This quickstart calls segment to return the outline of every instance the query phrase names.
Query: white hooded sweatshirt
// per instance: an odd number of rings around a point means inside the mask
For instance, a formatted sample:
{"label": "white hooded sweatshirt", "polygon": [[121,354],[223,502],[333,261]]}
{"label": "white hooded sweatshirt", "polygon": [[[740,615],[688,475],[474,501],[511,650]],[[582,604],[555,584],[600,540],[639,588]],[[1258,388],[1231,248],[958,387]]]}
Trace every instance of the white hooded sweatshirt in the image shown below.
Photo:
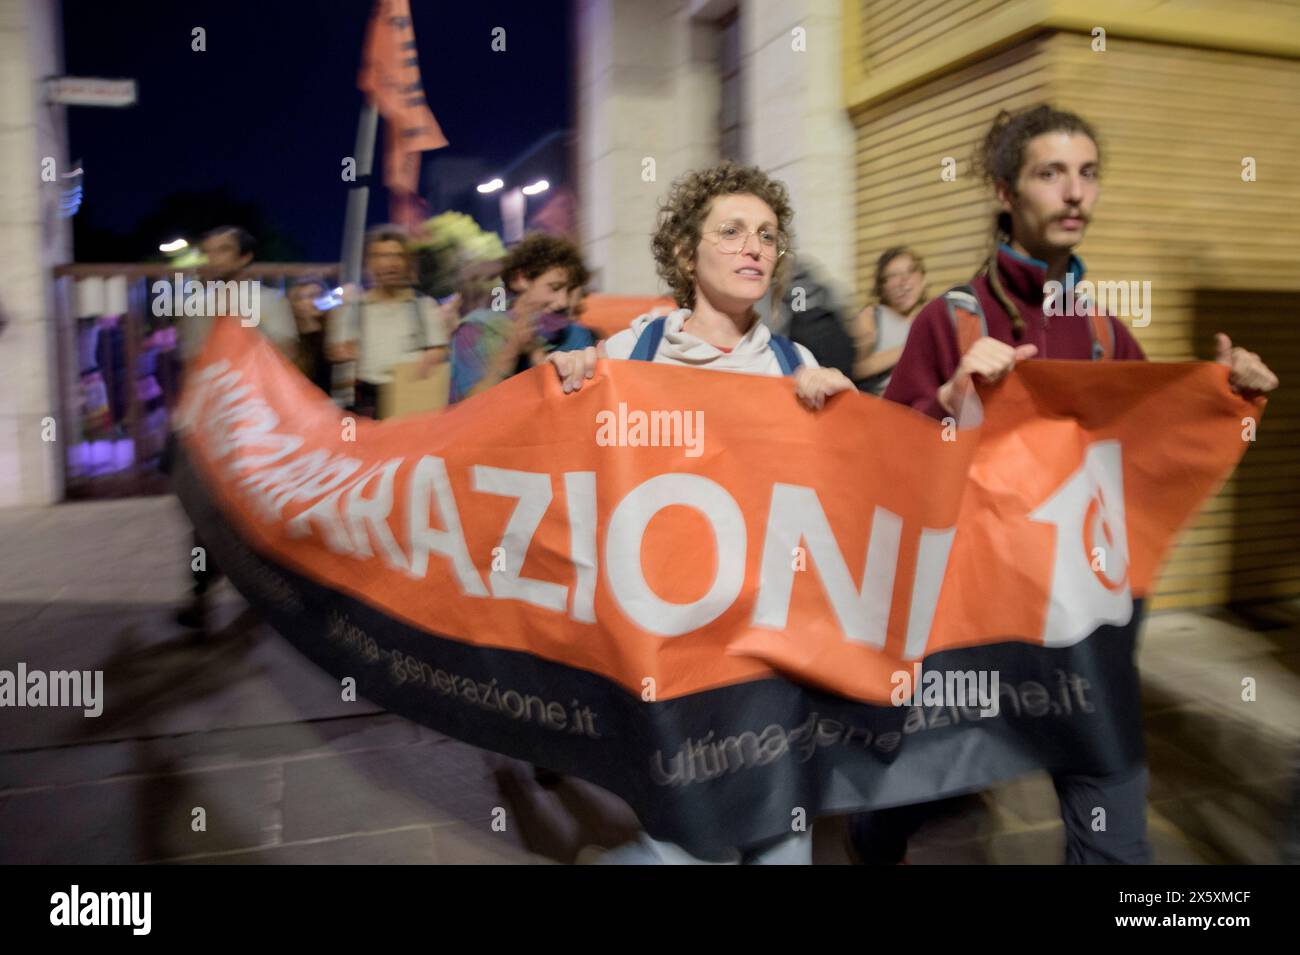
{"label": "white hooded sweatshirt", "polygon": [[[758,320],[728,353],[683,330],[683,325],[692,312],[684,308],[667,314],[663,335],[653,361],[660,363],[768,376],[781,376],[780,364],[770,343],[771,331]],[[615,334],[605,342],[605,353],[608,358],[625,359],[630,357],[639,336],[656,316],[648,313],[635,319],[629,328]],[[805,366],[812,369],[820,366],[808,348],[795,344]]]}

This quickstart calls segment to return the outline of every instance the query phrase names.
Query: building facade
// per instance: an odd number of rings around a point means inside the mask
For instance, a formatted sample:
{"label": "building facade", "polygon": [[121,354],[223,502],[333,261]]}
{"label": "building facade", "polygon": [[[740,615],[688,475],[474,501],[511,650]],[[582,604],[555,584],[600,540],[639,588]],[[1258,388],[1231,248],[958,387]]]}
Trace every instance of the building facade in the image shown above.
{"label": "building facade", "polygon": [[971,164],[976,143],[999,111],[1048,101],[1088,117],[1103,140],[1103,194],[1082,252],[1094,280],[1151,283],[1147,313],[1130,324],[1152,360],[1210,359],[1216,330],[1261,354],[1282,379],[1241,467],[1183,534],[1165,569],[1153,608],[1193,607],[1300,596],[1300,388],[1300,325],[1289,315],[1300,284],[1300,167],[1289,160],[1300,146],[1300,0],[1252,0],[1210,5],[1193,0],[1138,5],[1124,0],[698,0],[580,0],[576,5],[578,176],[582,240],[602,290],[641,294],[661,292],[648,249],[656,209],[674,176],[725,157],[757,164],[788,183],[794,204],[797,254],[814,259],[850,302],[866,302],[876,257],[889,245],[912,244],[928,262],[930,295],[969,279],[990,251],[993,203]]}
{"label": "building facade", "polygon": [[841,286],[852,278],[852,208],[853,130],[841,99],[842,11],[838,0],[579,0],[575,5],[577,68],[575,96],[578,139],[576,169],[583,246],[602,291],[650,295],[663,290],[654,272],[649,245],[658,206],[673,179],[689,170],[727,158],[758,165],[788,184],[796,213],[794,231],[799,254],[813,259]]}
{"label": "building facade", "polygon": [[1188,0],[1162,3],[946,0],[924,3],[844,0],[844,105],[854,127],[854,277],[857,290],[869,289],[875,258],[884,247],[899,242],[915,245],[928,262],[930,295],[967,279],[989,253],[993,204],[970,164],[976,143],[998,112],[1046,101],[1081,114],[1097,127],[1103,153],[1102,195],[1081,253],[1096,280],[1151,282],[1148,314],[1131,323],[1136,337],[1153,361],[1211,359],[1215,331],[1259,353],[1278,374],[1283,386],[1271,397],[1254,442],[1232,479],[1182,535],[1164,570],[1154,608],[1205,606],[1300,595],[1300,396],[1300,324],[1291,317],[1300,283],[1300,169],[1291,159],[1300,147],[1300,1],[1252,0],[1210,5]]}

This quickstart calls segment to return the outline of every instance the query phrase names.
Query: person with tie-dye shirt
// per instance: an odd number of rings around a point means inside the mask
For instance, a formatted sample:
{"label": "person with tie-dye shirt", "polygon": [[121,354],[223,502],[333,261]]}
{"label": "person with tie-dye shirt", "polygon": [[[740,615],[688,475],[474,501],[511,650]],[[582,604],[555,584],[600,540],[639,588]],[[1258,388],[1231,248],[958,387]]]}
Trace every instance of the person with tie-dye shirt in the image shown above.
{"label": "person with tie-dye shirt", "polygon": [[454,403],[479,393],[513,375],[545,361],[547,355],[555,351],[579,350],[594,344],[595,338],[590,330],[572,320],[569,307],[585,285],[589,274],[575,245],[567,240],[543,234],[532,234],[511,249],[502,266],[502,278],[511,299],[506,309],[480,308],[465,316],[452,335],[450,401]]}

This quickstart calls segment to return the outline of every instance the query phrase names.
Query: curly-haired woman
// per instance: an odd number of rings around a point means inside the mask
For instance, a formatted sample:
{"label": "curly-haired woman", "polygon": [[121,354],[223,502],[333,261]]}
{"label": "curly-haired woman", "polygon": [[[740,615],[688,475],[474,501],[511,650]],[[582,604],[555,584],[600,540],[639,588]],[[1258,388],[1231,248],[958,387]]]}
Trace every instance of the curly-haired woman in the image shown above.
{"label": "curly-haired woman", "polygon": [[[773,290],[788,247],[791,210],[785,187],[756,168],[727,163],[691,173],[676,181],[661,211],[652,246],[658,272],[671,289],[678,308],[666,316],[644,315],[602,344],[602,357],[646,360],[710,370],[793,377],[797,398],[810,408],[820,408],[833,393],[855,390],[853,383],[837,369],[820,368],[809,350],[774,335],[758,320],[753,307]],[[737,847],[732,860],[750,863],[811,863],[811,833],[800,833],[760,846]],[[603,854],[598,861],[606,863],[699,863],[678,846],[642,835],[637,841]],[[598,348],[549,355],[567,392],[577,391],[594,374]]]}
{"label": "curly-haired woman", "polygon": [[[811,352],[771,333],[758,319],[753,307],[779,284],[792,214],[785,186],[754,167],[726,163],[687,174],[675,182],[661,211],[652,247],[658,273],[668,284],[678,308],[666,316],[644,315],[603,343],[599,358],[637,358],[706,369],[773,376],[787,374],[794,377],[796,396],[809,407],[820,408],[831,394],[853,389],[853,383],[837,370],[819,367]],[[595,348],[550,355],[548,360],[555,365],[566,392],[574,391],[593,376],[598,353]]]}

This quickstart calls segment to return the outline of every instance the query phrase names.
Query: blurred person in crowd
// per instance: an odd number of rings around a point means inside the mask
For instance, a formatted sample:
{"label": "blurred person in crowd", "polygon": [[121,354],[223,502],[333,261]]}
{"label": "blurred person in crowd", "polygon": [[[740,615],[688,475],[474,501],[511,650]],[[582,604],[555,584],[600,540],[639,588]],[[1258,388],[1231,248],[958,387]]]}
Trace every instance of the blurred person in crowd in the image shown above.
{"label": "blurred person in crowd", "polygon": [[109,411],[109,418],[117,437],[122,436],[128,405],[128,390],[133,384],[127,358],[127,338],[121,315],[101,315],[95,323],[95,351],[96,367],[105,385]]}
{"label": "blurred person in crowd", "polygon": [[322,277],[313,275],[299,278],[290,286],[288,297],[298,334],[298,345],[295,363],[303,374],[327,395],[331,393],[332,366],[326,356],[326,329],[331,313],[321,309],[317,303],[326,293],[326,283]]}
{"label": "blurred person in crowd", "polygon": [[[574,287],[570,291],[566,307],[566,312],[572,322],[584,326],[582,320],[587,307],[586,303],[587,293],[586,282],[589,278],[589,273],[583,283]],[[594,341],[587,343],[594,345]]]}
{"label": "blurred person in crowd", "polygon": [[[822,368],[809,350],[771,332],[758,318],[754,306],[772,291],[788,247],[792,211],[785,186],[754,167],[726,164],[690,173],[675,182],[660,214],[652,246],[658,272],[671,288],[678,308],[666,316],[644,315],[597,347],[552,353],[549,357],[566,393],[576,392],[594,375],[598,357],[649,361],[714,371],[793,378],[796,399],[811,409],[821,409],[829,396],[854,389],[851,380],[836,369]],[[606,852],[585,849],[579,860],[612,864],[701,863],[679,846],[642,834],[636,841]],[[811,863],[811,832],[779,837],[764,845],[736,847],[728,861],[750,864]]]}
{"label": "blurred person in crowd", "polygon": [[578,350],[594,344],[595,338],[590,330],[570,319],[569,310],[577,290],[583,289],[590,276],[576,246],[569,240],[535,232],[525,237],[509,251],[500,269],[508,299],[506,309],[480,308],[466,315],[452,336],[451,402],[458,402],[479,393],[543,361],[551,352]]}
{"label": "blurred person in crowd", "polygon": [[[550,351],[584,348],[596,342],[591,331],[579,323],[589,274],[576,247],[568,240],[540,234],[530,235],[512,249],[504,260],[474,263],[465,268],[458,298],[466,314],[452,336],[452,368],[450,402],[454,403],[486,389],[512,375],[544,362]],[[561,775],[538,765],[534,767],[534,777],[541,786],[553,787],[562,780]],[[490,307],[493,297],[509,289],[513,296],[507,309],[495,310]]]}
{"label": "blurred person in crowd", "polygon": [[922,258],[910,248],[898,246],[886,250],[877,261],[874,288],[877,304],[863,309],[856,317],[853,328],[854,356],[853,377],[860,390],[880,396],[884,394],[893,370],[901,356],[913,320],[925,303],[925,268]]}
{"label": "blurred person in crowd", "polygon": [[[198,278],[205,282],[227,282],[250,281],[242,278],[242,273],[253,261],[256,249],[256,240],[249,232],[237,226],[225,225],[212,229],[201,238],[199,246],[205,260],[198,270]],[[259,281],[257,289],[257,310],[255,327],[286,357],[293,361],[297,347],[297,331],[288,303],[279,291]],[[176,317],[182,356],[187,363],[201,351],[216,315],[197,315]]]}
{"label": "blurred person in crowd", "polygon": [[[257,281],[257,311],[251,318],[257,319],[254,326],[289,360],[296,358],[298,335],[293,316],[286,300],[278,291],[256,280],[241,280],[241,275],[254,259],[256,241],[250,233],[238,226],[224,225],[213,229],[204,235],[199,244],[205,260],[198,270],[199,278],[205,282]],[[195,530],[193,547],[202,549],[202,560],[190,560],[192,579],[191,597],[187,605],[178,611],[174,619],[183,626],[201,631],[206,629],[208,591],[222,574]],[[176,319],[182,358],[188,363],[200,353],[217,315],[180,315]],[[170,453],[165,451],[163,456],[169,459]]]}
{"label": "blurred person in crowd", "polygon": [[795,342],[809,349],[822,367],[833,367],[851,379],[853,375],[854,354],[853,341],[845,322],[844,310],[830,285],[822,278],[820,270],[803,257],[796,263],[787,289],[777,308],[773,310],[769,325],[776,334],[783,330]]}
{"label": "blurred person in crowd", "polygon": [[371,230],[366,236],[364,261],[371,287],[361,295],[354,287],[345,290],[345,303],[336,319],[327,323],[326,352],[332,362],[356,362],[354,410],[366,416],[377,417],[379,388],[392,383],[395,366],[415,362],[423,376],[448,359],[449,323],[445,312],[434,299],[416,292],[413,251],[406,233],[393,225],[382,225]]}
{"label": "blurred person in crowd", "polygon": [[467,263],[461,268],[455,298],[459,316],[464,316],[481,309],[490,308],[495,290],[503,287],[502,274],[502,260],[481,260]]}
{"label": "blurred person in crowd", "polygon": [[[916,317],[884,397],[938,418],[957,415],[976,377],[995,382],[1011,372],[1019,362],[1035,358],[1090,360],[1144,360],[1144,353],[1127,328],[1113,316],[1100,314],[1066,317],[1047,314],[1048,282],[1083,276],[1083,263],[1073,251],[1083,238],[1100,192],[1101,152],[1093,127],[1080,116],[1044,104],[1015,113],[1000,112],[982,143],[978,162],[998,201],[992,253],[969,286],[954,290],[926,305]],[[1113,776],[1052,775],[1065,827],[1067,863],[1147,863],[1152,857],[1146,829],[1148,771],[1143,763],[1134,770]],[[927,816],[924,806],[905,806],[853,816],[850,826],[851,845],[862,862],[892,864],[902,860],[909,837]],[[1278,380],[1255,354],[1232,346],[1226,334],[1216,335],[1216,360],[1229,368],[1229,385],[1248,397],[1275,389]],[[1106,808],[1108,825],[1102,832],[1092,827],[1094,807]]]}

